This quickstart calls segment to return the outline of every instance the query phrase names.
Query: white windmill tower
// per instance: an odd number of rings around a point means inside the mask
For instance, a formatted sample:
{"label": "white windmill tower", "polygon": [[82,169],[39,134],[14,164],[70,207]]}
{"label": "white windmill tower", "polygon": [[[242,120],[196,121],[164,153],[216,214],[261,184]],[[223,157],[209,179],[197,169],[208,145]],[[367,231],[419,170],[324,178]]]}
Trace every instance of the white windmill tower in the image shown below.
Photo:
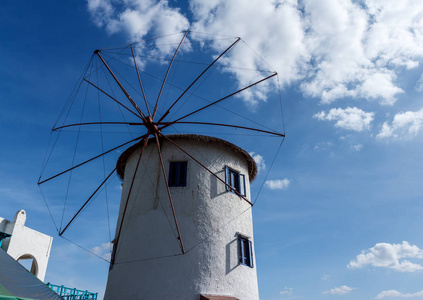
{"label": "white windmill tower", "polygon": [[[88,183],[72,174],[102,157],[104,178],[66,225],[57,229],[61,237],[67,229],[109,183],[116,172],[123,181],[120,206],[115,235],[112,239],[113,247],[105,299],[258,299],[257,274],[255,264],[250,185],[257,172],[256,163],[246,151],[223,139],[197,134],[169,134],[169,129],[182,129],[184,133],[197,126],[257,134],[284,139],[284,135],[258,122],[220,105],[227,100],[276,76],[277,72],[267,69],[250,70],[242,64],[237,70],[253,71],[255,75],[234,92],[230,81],[226,54],[239,44],[240,38],[231,41],[220,54],[205,64],[175,58],[188,32],[184,32],[182,40],[178,40],[176,50],[169,64],[164,79],[160,79],[160,88],[154,105],[149,102],[144,88],[145,78],[150,90],[156,77],[137,66],[143,58],[156,59],[156,40],[149,49],[145,43],[137,43],[95,51],[81,80],[63,112],[63,123],[52,128],[54,132],[64,133],[69,129],[75,133],[76,141],[70,167],[46,178],[41,175],[38,183],[43,184],[68,173],[68,186],[75,181],[85,191]],[[130,131],[131,139],[108,150],[104,148],[104,128],[109,125],[136,128],[136,132]],[[180,64],[187,63],[201,68],[188,83],[168,83],[167,79],[174,61]],[[91,137],[83,139],[82,135],[86,127],[97,128],[101,136],[101,153],[91,157],[84,153],[80,162],[77,158],[76,149],[91,149],[95,142]],[[134,144],[121,154],[115,167],[109,174],[105,170],[104,156]],[[216,69],[221,71],[216,77],[222,81],[203,89],[203,84]],[[63,221],[66,204],[77,205],[67,185],[61,222]],[[219,107],[223,113],[216,118],[203,113],[213,107]],[[123,65],[136,80],[132,81],[116,70]],[[165,94],[174,101],[159,108],[159,100]],[[80,94],[81,108],[79,117],[70,119],[76,109]],[[91,180],[96,167],[81,172]],[[122,122],[111,119],[118,110],[122,116]],[[233,116],[242,118],[248,123],[237,123]],[[133,99],[129,92],[138,93],[140,99]],[[80,147],[81,141],[88,142],[91,146]],[[188,69],[183,69],[181,78],[185,78]],[[197,114],[202,116],[200,120],[190,118]],[[93,114],[98,114],[98,119],[92,121]],[[98,107],[90,107],[90,103],[98,103]],[[220,42],[229,43],[225,36]],[[200,43],[200,49],[204,48],[205,43]],[[61,160],[59,166],[66,165]],[[224,113],[231,114],[229,119]],[[266,116],[266,121],[273,118]]]}
{"label": "white windmill tower", "polygon": [[[255,162],[247,152],[229,142],[216,138],[197,135],[173,135],[162,138],[160,142],[161,158],[159,155],[155,141],[151,140],[145,148],[140,163],[137,163],[142,147],[139,143],[123,153],[118,162],[118,173],[123,179],[123,187],[119,218],[116,235],[120,237],[109,275],[105,299],[184,299],[188,300],[209,299],[209,295],[225,297],[224,299],[258,299],[258,286],[254,255],[252,214],[250,208],[250,188],[249,181],[254,179],[257,171]],[[170,190],[174,211],[177,216],[177,224],[169,224],[168,220],[172,215],[171,205],[162,201],[168,198],[168,189]],[[191,153],[201,153],[197,162],[181,149]],[[130,211],[123,217],[125,207],[130,207]],[[161,161],[166,169],[163,175]],[[162,176],[166,177],[168,185],[163,180]],[[134,181],[132,175],[137,174]]]}

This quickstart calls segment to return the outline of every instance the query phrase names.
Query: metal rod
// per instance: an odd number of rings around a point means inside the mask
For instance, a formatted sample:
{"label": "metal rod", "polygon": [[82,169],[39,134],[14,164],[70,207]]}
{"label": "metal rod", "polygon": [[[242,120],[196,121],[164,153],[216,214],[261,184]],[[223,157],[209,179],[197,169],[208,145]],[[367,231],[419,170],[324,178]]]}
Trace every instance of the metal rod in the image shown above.
{"label": "metal rod", "polygon": [[215,174],[209,169],[200,162],[186,151],[170,139],[161,133],[159,132],[160,135],[170,142],[179,149],[191,158],[197,163],[211,174],[220,181],[233,191],[236,194],[247,202],[252,206],[254,205],[247,199],[243,196],[231,186],[229,185],[223,180]]}
{"label": "metal rod", "polygon": [[180,242],[182,253],[185,254],[185,250],[183,245],[182,238],[180,232],[174,207],[170,191],[166,174],[162,156],[161,153],[160,144],[157,132],[154,133],[156,139],[159,156],[163,174],[163,178],[164,178],[166,186],[169,199],[171,206],[174,219],[178,235],[178,238]]}
{"label": "metal rod", "polygon": [[139,115],[133,111],[116,99],[103,90],[102,89],[91,82],[84,78],[82,79],[91,85],[96,88],[107,96],[109,97],[120,105],[122,106],[133,114],[139,118],[140,118],[140,115]]}
{"label": "metal rod", "polygon": [[162,121],[174,106],[195,83],[199,79],[200,79],[209,68],[213,66],[215,62],[216,62],[228,51],[239,42],[240,38],[236,38],[238,39],[233,43],[223,52],[201,73],[184,91],[169,108],[163,115],[159,121],[159,122]]}
{"label": "metal rod", "polygon": [[106,67],[123,92],[128,99],[134,107],[138,112],[142,118],[145,118],[145,116],[141,110],[134,101],[129,94],[125,89],[117,78],[112,71],[106,62],[100,54],[100,50],[95,50],[94,53],[98,55],[98,56]]}
{"label": "metal rod", "polygon": [[[241,126],[226,124],[215,123],[201,122],[187,122],[183,121],[181,122],[177,121],[179,122],[169,122],[167,123],[176,124],[189,124],[208,125],[220,126],[229,127],[243,129],[261,132],[279,136],[281,137],[285,137],[285,135],[281,133],[271,131],[263,130],[255,128]],[[159,124],[168,124],[165,122],[161,123]]]}
{"label": "metal rod", "polygon": [[207,105],[188,114],[172,122],[170,122],[170,124],[161,128],[162,129],[171,125],[183,119],[209,107],[237,94],[249,88],[273,77],[277,75],[277,73],[275,73],[271,75],[256,82],[237,91],[220,99],[213,102]]}
{"label": "metal rod", "polygon": [[42,184],[68,172],[91,161],[104,155],[113,151],[130,143],[143,138],[145,136],[140,136],[125,143],[111,149],[96,156],[68,169],[53,176],[42,181],[39,180],[42,178],[39,178],[38,185]]}
{"label": "metal rod", "polygon": [[82,123],[70,124],[62,126],[55,128],[52,129],[52,131],[56,131],[60,129],[76,126],[95,125],[145,125],[145,122],[140,123],[128,122],[88,122],[86,123]]}
{"label": "metal rod", "polygon": [[138,70],[135,56],[132,44],[130,44],[130,46],[134,62],[135,68],[137,73],[138,79],[142,93],[149,116],[151,117],[151,113],[148,104],[144,89],[142,83],[139,72]]}
{"label": "metal rod", "polygon": [[155,116],[158,108],[158,103],[163,89],[168,75],[171,67],[178,51],[182,43],[187,35],[189,31],[186,31],[177,48],[170,63],[168,68],[159,93],[155,106],[152,118],[154,119]]}
{"label": "metal rod", "polygon": [[97,188],[88,199],[82,206],[68,223],[65,227],[59,234],[59,236],[63,236],[62,235],[66,230],[69,226],[75,219],[80,213],[83,209],[89,202],[98,191],[106,182],[110,177],[116,170],[116,166],[113,170],[104,180]]}
{"label": "metal rod", "polygon": [[[129,191],[127,197],[120,224],[114,247],[115,247],[115,255],[116,255],[118,248],[117,249],[124,220],[126,213],[127,208],[132,190],[140,163],[143,152],[148,142],[148,137],[150,133],[149,131],[145,136],[144,141],[137,163],[131,183]],[[113,265],[115,260],[115,256],[114,255],[111,259],[111,264]]]}

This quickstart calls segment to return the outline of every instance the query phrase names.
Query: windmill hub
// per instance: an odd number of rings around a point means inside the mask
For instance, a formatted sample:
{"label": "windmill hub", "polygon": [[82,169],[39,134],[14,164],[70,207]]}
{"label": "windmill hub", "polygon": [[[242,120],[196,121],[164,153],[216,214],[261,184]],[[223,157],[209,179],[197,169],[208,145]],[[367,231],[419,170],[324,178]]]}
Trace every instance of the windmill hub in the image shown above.
{"label": "windmill hub", "polygon": [[159,131],[159,129],[157,125],[149,115],[147,118],[146,116],[143,120],[147,129],[152,133],[158,133]]}

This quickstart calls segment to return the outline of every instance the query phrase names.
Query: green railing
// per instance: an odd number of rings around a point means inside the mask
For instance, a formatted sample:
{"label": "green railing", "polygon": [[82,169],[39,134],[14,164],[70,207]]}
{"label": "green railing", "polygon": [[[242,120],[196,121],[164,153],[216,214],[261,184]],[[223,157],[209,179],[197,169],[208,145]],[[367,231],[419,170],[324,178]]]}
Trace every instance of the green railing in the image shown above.
{"label": "green railing", "polygon": [[52,284],[50,283],[45,284],[52,290],[62,297],[63,299],[68,300],[93,300],[91,299],[97,300],[98,293],[94,293],[86,291],[78,290],[76,288],[72,288],[64,287],[62,284],[61,286]]}

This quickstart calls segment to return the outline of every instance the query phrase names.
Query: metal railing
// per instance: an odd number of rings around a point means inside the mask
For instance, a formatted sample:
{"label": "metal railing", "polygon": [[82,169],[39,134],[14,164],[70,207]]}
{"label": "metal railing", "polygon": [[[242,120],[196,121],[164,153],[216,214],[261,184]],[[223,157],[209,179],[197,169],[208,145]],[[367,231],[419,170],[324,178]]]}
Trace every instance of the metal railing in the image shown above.
{"label": "metal railing", "polygon": [[52,284],[50,283],[45,284],[52,290],[62,297],[63,299],[68,300],[97,300],[98,293],[94,293],[86,291],[79,290],[75,288],[69,288],[62,285],[61,286]]}

